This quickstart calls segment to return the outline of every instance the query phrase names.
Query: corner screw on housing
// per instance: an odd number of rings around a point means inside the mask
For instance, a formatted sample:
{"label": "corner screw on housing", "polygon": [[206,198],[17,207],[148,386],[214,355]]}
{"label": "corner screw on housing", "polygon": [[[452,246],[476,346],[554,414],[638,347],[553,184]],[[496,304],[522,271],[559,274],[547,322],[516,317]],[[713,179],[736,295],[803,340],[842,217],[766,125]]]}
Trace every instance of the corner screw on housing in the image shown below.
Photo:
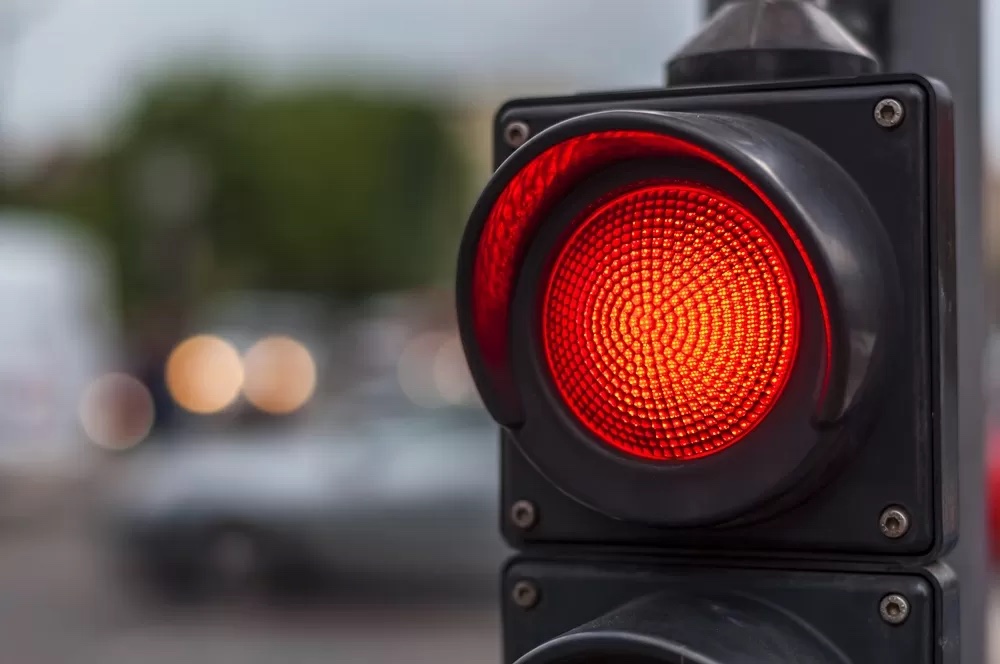
{"label": "corner screw on housing", "polygon": [[533,582],[525,580],[517,582],[513,587],[511,596],[513,601],[519,608],[527,610],[532,608],[537,605],[540,595],[538,588]]}
{"label": "corner screw on housing", "polygon": [[522,530],[529,530],[534,527],[537,522],[538,516],[538,510],[533,502],[526,500],[518,500],[510,507],[510,519],[514,526]]}
{"label": "corner screw on housing", "polygon": [[893,593],[883,597],[880,603],[879,608],[880,615],[884,622],[893,625],[899,625],[905,622],[909,616],[910,608],[908,600],[900,594]]}
{"label": "corner screw on housing", "polygon": [[503,130],[503,137],[508,146],[515,148],[519,147],[525,143],[530,136],[530,128],[524,121],[512,121],[505,126]]}
{"label": "corner screw on housing", "polygon": [[874,110],[874,117],[876,122],[882,127],[888,129],[894,128],[901,124],[904,118],[905,113],[904,108],[900,101],[892,98],[885,98],[877,103]]}
{"label": "corner screw on housing", "polygon": [[909,515],[902,507],[896,506],[892,506],[885,509],[880,516],[879,523],[882,534],[886,537],[892,539],[897,539],[902,537],[909,531],[911,523]]}

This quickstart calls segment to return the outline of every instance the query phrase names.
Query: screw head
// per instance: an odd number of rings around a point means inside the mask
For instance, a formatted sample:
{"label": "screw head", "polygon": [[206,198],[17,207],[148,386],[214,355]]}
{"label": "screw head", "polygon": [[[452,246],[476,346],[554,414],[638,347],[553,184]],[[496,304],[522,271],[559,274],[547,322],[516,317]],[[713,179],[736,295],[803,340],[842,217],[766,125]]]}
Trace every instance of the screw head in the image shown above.
{"label": "screw head", "polygon": [[527,610],[536,606],[540,598],[540,594],[538,588],[532,581],[522,580],[514,584],[511,595],[512,600],[519,608]]}
{"label": "screw head", "polygon": [[508,146],[515,148],[519,147],[525,143],[530,136],[530,128],[524,121],[512,121],[505,126],[503,130],[503,137]]}
{"label": "screw head", "polygon": [[886,98],[879,101],[874,108],[874,117],[876,122],[882,127],[888,129],[894,128],[901,124],[904,118],[905,113],[903,105],[898,100],[891,98]]}
{"label": "screw head", "polygon": [[514,526],[522,530],[529,530],[536,525],[538,518],[538,510],[533,502],[526,500],[518,500],[510,507],[510,519]]}
{"label": "screw head", "polygon": [[909,515],[902,507],[896,506],[892,506],[885,509],[880,516],[879,522],[880,530],[885,537],[892,539],[897,539],[902,537],[909,531],[911,523]]}
{"label": "screw head", "polygon": [[910,608],[908,600],[903,596],[896,593],[892,593],[882,598],[879,607],[879,613],[884,622],[893,625],[899,625],[905,622],[909,616]]}

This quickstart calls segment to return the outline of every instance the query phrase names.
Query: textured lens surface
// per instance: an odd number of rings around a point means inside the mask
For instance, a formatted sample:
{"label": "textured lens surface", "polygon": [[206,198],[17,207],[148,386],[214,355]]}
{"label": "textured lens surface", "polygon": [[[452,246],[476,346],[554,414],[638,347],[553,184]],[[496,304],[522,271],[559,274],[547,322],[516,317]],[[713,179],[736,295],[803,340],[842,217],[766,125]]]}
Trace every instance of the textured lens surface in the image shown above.
{"label": "textured lens surface", "polygon": [[765,417],[786,384],[797,351],[798,329],[797,301],[790,271],[773,237],[756,217],[728,197],[698,184],[657,183],[620,193],[585,215],[559,253],[550,274],[542,310],[544,350],[554,383],[571,411],[599,438],[630,455],[659,460],[695,459],[713,454],[741,440]]}

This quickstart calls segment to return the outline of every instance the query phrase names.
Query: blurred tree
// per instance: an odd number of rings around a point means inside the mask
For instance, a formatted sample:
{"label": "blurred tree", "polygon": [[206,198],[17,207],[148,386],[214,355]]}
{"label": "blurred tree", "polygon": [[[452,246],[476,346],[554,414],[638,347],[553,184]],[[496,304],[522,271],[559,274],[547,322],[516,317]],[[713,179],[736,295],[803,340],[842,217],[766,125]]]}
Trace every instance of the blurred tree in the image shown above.
{"label": "blurred tree", "polygon": [[257,92],[229,74],[210,76],[171,76],[146,87],[109,144],[87,159],[70,186],[36,188],[33,202],[58,206],[109,238],[116,251],[126,313],[146,315],[147,306],[189,309],[202,296],[227,288],[296,289],[349,299],[426,284],[447,275],[470,191],[462,151],[449,125],[449,109],[426,101],[362,93],[330,85]]}
{"label": "blurred tree", "polygon": [[253,259],[253,279],[286,288],[318,289],[351,297],[425,283],[451,262],[441,251],[448,239],[460,229],[460,211],[467,199],[460,155],[440,110],[425,105],[359,97],[329,89],[273,97],[252,106],[244,129],[257,164],[259,207],[248,225],[230,215],[217,227],[220,246],[237,249],[250,233],[258,236],[257,246],[262,249]]}

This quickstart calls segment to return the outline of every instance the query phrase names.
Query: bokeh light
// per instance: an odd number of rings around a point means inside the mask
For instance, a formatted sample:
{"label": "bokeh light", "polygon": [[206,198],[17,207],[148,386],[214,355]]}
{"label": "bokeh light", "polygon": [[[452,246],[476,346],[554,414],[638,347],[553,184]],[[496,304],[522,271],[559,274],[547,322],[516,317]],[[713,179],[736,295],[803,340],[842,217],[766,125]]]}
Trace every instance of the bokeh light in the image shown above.
{"label": "bokeh light", "polygon": [[166,367],[166,379],[169,392],[178,405],[191,412],[201,414],[211,414],[224,410],[236,400],[243,385],[244,373],[242,361],[238,352],[229,342],[213,335],[198,335],[185,340],[176,347],[169,356]]}
{"label": "bokeh light", "polygon": [[312,354],[303,344],[287,336],[272,336],[259,340],[246,354],[243,361],[245,376],[243,389],[246,399],[257,408],[270,414],[288,414],[300,409],[312,398],[317,382],[317,369]]}
{"label": "bokeh light", "polygon": [[399,358],[397,370],[400,387],[408,399],[416,405],[426,408],[437,408],[447,405],[447,401],[439,387],[435,369],[436,360],[442,348],[450,339],[449,335],[437,332],[428,332],[415,337],[407,343]]}
{"label": "bokeh light", "polygon": [[433,378],[437,389],[443,400],[452,405],[468,405],[476,402],[477,392],[467,362],[460,339],[456,335],[440,345],[434,357],[432,370]]}
{"label": "bokeh light", "polygon": [[154,423],[154,403],[148,388],[135,377],[122,373],[110,373],[99,377],[90,383],[82,394],[78,410],[81,426],[88,439],[98,446],[117,451],[128,449],[142,442],[149,435]]}

